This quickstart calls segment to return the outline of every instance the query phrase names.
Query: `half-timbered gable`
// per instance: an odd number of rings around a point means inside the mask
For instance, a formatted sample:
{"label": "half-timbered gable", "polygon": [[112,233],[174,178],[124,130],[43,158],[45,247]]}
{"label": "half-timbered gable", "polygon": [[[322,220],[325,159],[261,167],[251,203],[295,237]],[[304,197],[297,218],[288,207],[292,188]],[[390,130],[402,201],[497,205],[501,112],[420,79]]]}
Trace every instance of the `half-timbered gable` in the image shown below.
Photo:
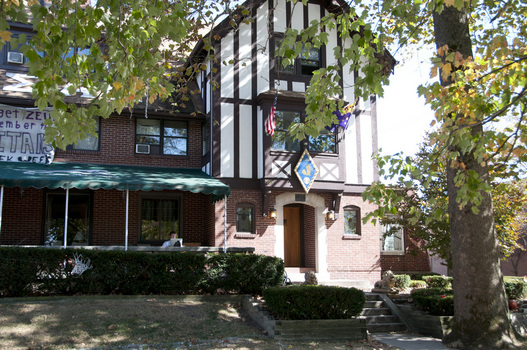
{"label": "half-timbered gable", "polygon": [[[343,2],[320,1],[312,0],[305,5],[284,0],[248,1],[242,5],[250,12],[249,19],[232,26],[229,18],[212,30],[212,52],[216,63],[210,63],[199,79],[207,119],[203,153],[203,170],[232,187],[228,201],[227,230],[231,245],[253,245],[257,252],[283,257],[290,273],[299,273],[307,269],[314,269],[322,280],[353,278],[373,283],[379,276],[379,229],[372,225],[361,225],[360,211],[346,210],[351,207],[361,208],[363,214],[372,209],[360,198],[361,191],[378,176],[371,157],[377,150],[377,134],[375,96],[368,101],[359,101],[346,127],[337,126],[334,132],[324,130],[318,137],[299,141],[290,137],[287,130],[291,123],[302,122],[305,116],[305,92],[315,70],[337,64],[334,48],[350,46],[351,39],[339,36],[336,30],[329,30],[329,43],[321,48],[306,47],[302,55],[288,65],[282,65],[275,52],[280,45],[286,28],[301,29],[332,11],[342,10]],[[318,171],[308,193],[295,171],[306,149]],[[343,95],[337,97],[349,103],[355,102],[353,87],[356,73],[345,67],[341,67]],[[265,132],[265,123],[276,98],[275,114],[276,126],[273,137]],[[194,51],[193,57],[205,56],[205,45],[201,42]],[[240,225],[240,219],[245,213],[254,223],[248,226]],[[345,226],[359,228],[351,234],[344,234]],[[349,254],[361,256],[360,263],[352,262]],[[218,207],[215,214],[220,215],[223,209]],[[217,83],[217,88],[213,89],[211,82]]]}

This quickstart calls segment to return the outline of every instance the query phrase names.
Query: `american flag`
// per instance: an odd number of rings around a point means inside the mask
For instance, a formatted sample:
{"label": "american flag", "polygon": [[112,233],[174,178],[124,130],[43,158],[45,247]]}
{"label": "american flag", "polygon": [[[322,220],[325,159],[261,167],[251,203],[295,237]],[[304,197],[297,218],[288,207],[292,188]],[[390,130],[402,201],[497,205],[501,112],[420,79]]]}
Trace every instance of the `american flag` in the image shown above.
{"label": "american flag", "polygon": [[278,92],[277,90],[276,92],[273,104],[269,113],[268,119],[266,121],[266,133],[271,136],[273,136],[275,127],[276,127],[275,120],[275,114],[277,102],[277,98]]}

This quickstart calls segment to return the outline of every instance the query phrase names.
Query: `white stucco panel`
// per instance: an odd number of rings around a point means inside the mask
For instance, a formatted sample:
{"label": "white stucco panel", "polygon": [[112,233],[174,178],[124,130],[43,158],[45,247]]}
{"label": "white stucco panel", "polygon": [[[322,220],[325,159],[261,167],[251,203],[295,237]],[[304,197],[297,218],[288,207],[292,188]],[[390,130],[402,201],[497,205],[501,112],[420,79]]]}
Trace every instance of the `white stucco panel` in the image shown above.
{"label": "white stucco panel", "polygon": [[239,93],[240,99],[252,99],[252,71],[251,56],[252,52],[251,37],[251,23],[247,24],[243,23],[240,25],[239,38]]}
{"label": "white stucco panel", "polygon": [[286,0],[275,0],[276,5],[274,11],[274,17],[273,21],[274,29],[275,32],[284,33],[286,29]]}
{"label": "white stucco panel", "polygon": [[267,43],[268,32],[267,29],[267,20],[268,12],[267,3],[266,3],[257,9],[256,27],[257,29],[257,91],[258,94],[269,90],[269,49]]}
{"label": "white stucco panel", "polygon": [[293,29],[300,30],[304,29],[304,12],[305,8],[301,2],[296,2],[292,7],[292,15],[291,13],[292,20],[292,24],[291,26]]}
{"label": "white stucco panel", "polygon": [[234,177],[234,108],[233,104],[225,103],[221,103],[221,117],[220,121],[221,135],[220,151],[221,157],[221,169],[220,171],[221,177]]}
{"label": "white stucco panel", "polygon": [[363,183],[368,184],[372,183],[374,178],[374,164],[372,159],[373,151],[373,146],[372,123],[371,116],[367,115],[360,115],[361,121],[361,137],[362,155],[362,159]]}
{"label": "white stucco panel", "polygon": [[306,84],[303,82],[293,82],[292,87],[293,87],[293,91],[298,92],[305,92],[306,90]]}
{"label": "white stucco panel", "polygon": [[242,178],[252,178],[253,174],[253,142],[252,144],[253,129],[252,106],[248,105],[240,105],[239,129],[239,168],[239,176]]}
{"label": "white stucco panel", "polygon": [[[348,101],[351,103],[353,103],[355,99],[354,94],[354,72],[350,71],[350,67],[351,66],[347,65],[343,67],[343,74],[342,76],[344,89],[343,90],[344,96],[344,100]],[[344,40],[344,47],[348,47],[351,46],[352,41],[349,37]]]}
{"label": "white stucco panel", "polygon": [[273,162],[272,167],[272,176],[276,178],[290,178],[291,176],[291,164],[288,164],[288,161],[281,161],[277,160]]}
{"label": "white stucco panel", "polygon": [[[221,45],[221,84],[220,89],[222,97],[233,98],[234,96],[234,67],[232,63],[231,63],[234,59],[234,32],[230,31],[222,40]],[[227,63],[226,66],[223,62]]]}
{"label": "white stucco panel", "polygon": [[356,131],[356,127],[355,118],[352,116],[350,119],[347,130],[345,132],[345,139],[344,137],[346,158],[345,160],[346,172],[346,183],[351,184],[357,184],[358,182],[357,151],[358,153],[357,144]]}
{"label": "white stucco panel", "polygon": [[257,176],[260,180],[264,175],[263,144],[263,112],[261,108],[262,107],[258,107],[257,112],[257,126],[256,124],[257,132]]}
{"label": "white stucco panel", "polygon": [[319,165],[318,163],[319,173],[319,178],[320,180],[331,181],[338,181],[339,179],[339,168],[337,164],[333,163],[320,163]]}

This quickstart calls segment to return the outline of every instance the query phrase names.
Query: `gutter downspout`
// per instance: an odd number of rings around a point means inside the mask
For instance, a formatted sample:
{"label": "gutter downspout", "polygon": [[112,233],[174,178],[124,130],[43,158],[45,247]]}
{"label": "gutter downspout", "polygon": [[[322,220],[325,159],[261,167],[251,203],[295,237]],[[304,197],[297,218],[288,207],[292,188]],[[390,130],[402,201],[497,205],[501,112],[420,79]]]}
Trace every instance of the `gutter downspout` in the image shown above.
{"label": "gutter downspout", "polygon": [[126,192],[126,205],[125,224],[125,250],[126,252],[128,248],[128,244],[129,226],[128,228],[129,220],[129,189],[127,189]]}
{"label": "gutter downspout", "polygon": [[225,196],[225,198],[224,203],[225,201],[224,210],[224,247],[223,252],[226,253],[227,251],[227,196]]}
{"label": "gutter downspout", "polygon": [[69,188],[66,188],[66,192],[65,211],[65,218],[64,227],[63,244],[63,248],[66,248],[67,246],[67,240],[68,228],[68,224],[69,204]]}

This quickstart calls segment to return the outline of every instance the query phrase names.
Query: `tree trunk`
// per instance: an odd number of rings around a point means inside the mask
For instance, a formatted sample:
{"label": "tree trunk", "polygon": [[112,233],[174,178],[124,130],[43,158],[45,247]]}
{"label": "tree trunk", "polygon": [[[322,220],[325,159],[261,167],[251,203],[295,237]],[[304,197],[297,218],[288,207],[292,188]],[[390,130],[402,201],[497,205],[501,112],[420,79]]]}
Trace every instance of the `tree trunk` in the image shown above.
{"label": "tree trunk", "polygon": [[[452,251],[455,318],[453,331],[444,341],[454,347],[462,349],[502,349],[519,347],[517,335],[513,328],[510,320],[507,300],[500,267],[498,245],[494,224],[491,194],[481,190],[483,201],[478,207],[478,214],[474,214],[471,203],[461,208],[456,201],[458,190],[453,180],[459,172],[475,171],[481,181],[489,183],[488,168],[477,161],[472,151],[461,155],[459,161],[466,165],[464,170],[450,163],[447,167],[447,181]],[[447,45],[451,51],[458,51],[466,57],[472,56],[471,42],[466,12],[449,5],[440,14],[434,13],[434,29],[437,48]],[[471,129],[472,136],[483,133],[483,128],[479,125]],[[440,82],[446,86],[452,82],[447,78]],[[452,151],[460,151],[453,146]]]}

